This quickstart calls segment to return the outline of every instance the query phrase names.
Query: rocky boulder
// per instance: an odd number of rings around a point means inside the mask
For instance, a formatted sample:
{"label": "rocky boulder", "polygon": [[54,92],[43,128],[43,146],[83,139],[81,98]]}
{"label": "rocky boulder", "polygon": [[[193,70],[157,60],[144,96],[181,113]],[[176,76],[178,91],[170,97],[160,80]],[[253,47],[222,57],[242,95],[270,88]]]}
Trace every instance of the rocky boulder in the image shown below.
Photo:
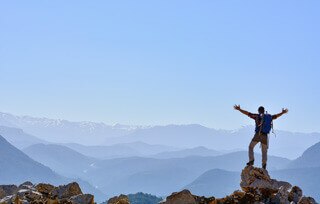
{"label": "rocky boulder", "polygon": [[266,190],[275,193],[277,193],[281,186],[284,191],[288,190],[291,188],[291,184],[287,182],[282,181],[278,181],[274,179],[271,179],[269,175],[267,170],[261,168],[257,168],[252,166],[247,166],[242,170],[241,177],[241,181],[240,186],[244,192],[249,192],[256,189],[258,189],[263,191]]}
{"label": "rocky boulder", "polygon": [[289,183],[284,181],[278,181],[271,178],[267,170],[251,166],[247,166],[242,170],[241,177],[241,182],[240,184],[241,190],[236,190],[231,194],[223,198],[215,198],[213,197],[209,198],[201,197],[193,195],[190,191],[186,190],[176,193],[174,193],[167,197],[165,201],[161,202],[161,204],[316,204],[316,201],[312,198],[303,196],[303,192],[298,186],[290,187],[293,186]]}
{"label": "rocky boulder", "polygon": [[291,202],[298,203],[300,199],[301,199],[303,195],[302,191],[298,186],[294,186],[294,188],[293,186],[288,196],[288,200]]}
{"label": "rocky boulder", "polygon": [[301,197],[301,198],[298,202],[298,204],[317,204],[317,202],[311,197],[306,197],[305,196]]}
{"label": "rocky boulder", "polygon": [[83,194],[79,185],[75,182],[64,185],[62,185],[54,188],[52,192],[51,193],[53,197],[57,197],[58,199],[69,198],[73,196],[74,196],[78,195]]}
{"label": "rocky boulder", "polygon": [[29,204],[27,203],[34,204],[40,204],[44,203],[49,204],[94,204],[94,196],[89,194],[83,194],[78,184],[74,182],[69,184],[56,187],[52,185],[40,183],[41,184],[34,185],[30,182],[25,182],[18,187],[13,185],[0,186],[0,204],[9,204],[13,203],[18,204]]}
{"label": "rocky boulder", "polygon": [[94,196],[90,194],[78,194],[80,195],[72,196],[70,199],[70,201],[74,204],[84,204],[82,203],[90,204],[94,204]]}
{"label": "rocky boulder", "polygon": [[164,204],[196,204],[196,200],[194,196],[193,196],[189,190],[182,190],[184,191],[172,193],[171,195],[167,197],[165,202],[162,203]]}
{"label": "rocky boulder", "polygon": [[216,198],[212,197],[207,198],[203,196],[198,196],[191,194],[191,192],[190,191],[185,189],[185,190],[178,192],[173,193],[169,196],[165,199],[167,200],[161,202],[161,204],[207,204],[212,203],[215,199]]}
{"label": "rocky boulder", "polygon": [[121,196],[116,196],[109,199],[107,203],[110,204],[130,204],[128,197],[125,195],[119,195]]}
{"label": "rocky boulder", "polygon": [[33,186],[33,183],[29,181],[25,182],[18,186],[20,187],[17,188],[22,189],[28,189]]}
{"label": "rocky boulder", "polygon": [[17,193],[18,189],[19,188],[15,185],[0,185],[0,199],[1,199],[7,196]]}

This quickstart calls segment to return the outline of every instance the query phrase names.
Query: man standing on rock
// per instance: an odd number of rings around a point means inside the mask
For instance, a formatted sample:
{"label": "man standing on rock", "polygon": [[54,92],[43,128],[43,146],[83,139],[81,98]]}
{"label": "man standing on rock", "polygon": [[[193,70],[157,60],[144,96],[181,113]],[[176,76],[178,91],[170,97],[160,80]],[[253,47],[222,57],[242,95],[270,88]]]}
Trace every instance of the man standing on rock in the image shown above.
{"label": "man standing on rock", "polygon": [[254,163],[254,148],[256,144],[260,142],[261,143],[262,157],[262,166],[265,170],[266,169],[267,161],[268,139],[268,135],[270,131],[272,128],[272,121],[276,119],[284,114],[288,112],[288,109],[282,109],[282,112],[278,113],[279,114],[271,115],[265,112],[264,106],[260,106],[258,109],[258,114],[251,113],[240,108],[240,105],[235,105],[233,109],[237,110],[251,118],[255,120],[255,134],[251,141],[250,145],[249,146],[249,162],[246,164],[250,166],[255,164]]}

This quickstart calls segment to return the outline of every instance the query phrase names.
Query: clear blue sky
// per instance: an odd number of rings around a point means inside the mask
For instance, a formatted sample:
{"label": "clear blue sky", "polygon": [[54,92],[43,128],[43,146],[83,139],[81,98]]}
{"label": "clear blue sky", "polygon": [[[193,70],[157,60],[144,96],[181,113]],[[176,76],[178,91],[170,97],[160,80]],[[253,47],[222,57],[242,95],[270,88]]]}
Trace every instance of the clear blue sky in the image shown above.
{"label": "clear blue sky", "polygon": [[254,122],[232,109],[233,103],[241,104],[243,108],[254,112],[260,104],[272,113],[280,111],[282,107],[289,107],[289,114],[276,122],[275,127],[281,129],[307,132],[316,131],[320,132],[319,116],[320,92],[320,25],[320,1],[277,0],[271,1],[214,1],[210,0],[196,1],[181,0],[141,1],[24,1],[0,1],[0,111],[14,114],[60,118],[78,121],[84,120],[101,121],[110,124],[116,123],[146,125],[183,124],[196,123],[215,128],[232,129]]}

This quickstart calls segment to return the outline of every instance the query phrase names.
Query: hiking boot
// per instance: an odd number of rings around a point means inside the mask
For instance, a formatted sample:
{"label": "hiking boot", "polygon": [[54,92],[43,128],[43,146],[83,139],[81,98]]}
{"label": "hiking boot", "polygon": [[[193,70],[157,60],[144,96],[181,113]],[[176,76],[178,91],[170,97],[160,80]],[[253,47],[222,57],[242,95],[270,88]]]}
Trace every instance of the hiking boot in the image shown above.
{"label": "hiking boot", "polygon": [[247,166],[251,166],[254,165],[254,160],[252,160],[248,162],[247,165]]}
{"label": "hiking boot", "polygon": [[265,163],[266,164],[262,164],[262,168],[266,170],[266,168],[267,164]]}

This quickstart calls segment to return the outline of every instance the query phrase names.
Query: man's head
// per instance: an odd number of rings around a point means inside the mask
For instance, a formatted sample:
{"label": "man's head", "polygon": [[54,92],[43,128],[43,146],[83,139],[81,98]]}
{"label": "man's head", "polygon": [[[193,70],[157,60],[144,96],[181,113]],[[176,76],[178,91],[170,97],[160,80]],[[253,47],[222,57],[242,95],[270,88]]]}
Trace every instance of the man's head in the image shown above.
{"label": "man's head", "polygon": [[260,106],[258,109],[258,113],[260,114],[264,114],[265,110],[263,106]]}

